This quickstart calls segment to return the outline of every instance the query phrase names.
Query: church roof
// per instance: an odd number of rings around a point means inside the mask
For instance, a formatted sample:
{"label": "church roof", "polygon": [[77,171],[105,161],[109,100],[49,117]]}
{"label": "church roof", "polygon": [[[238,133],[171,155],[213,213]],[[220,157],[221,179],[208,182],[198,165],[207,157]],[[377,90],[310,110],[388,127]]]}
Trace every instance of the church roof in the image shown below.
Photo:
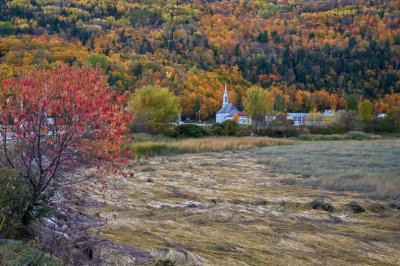
{"label": "church roof", "polygon": [[221,109],[217,112],[217,114],[226,113],[226,109],[229,107],[229,103],[228,105],[223,105]]}
{"label": "church roof", "polygon": [[229,114],[229,116],[234,116],[232,115],[238,112],[239,112],[234,105],[230,103],[231,104],[229,104],[222,106],[222,107],[217,113],[217,114],[226,113],[224,114]]}
{"label": "church roof", "polygon": [[237,113],[239,112],[235,107],[231,112],[230,111],[228,116],[232,116]]}

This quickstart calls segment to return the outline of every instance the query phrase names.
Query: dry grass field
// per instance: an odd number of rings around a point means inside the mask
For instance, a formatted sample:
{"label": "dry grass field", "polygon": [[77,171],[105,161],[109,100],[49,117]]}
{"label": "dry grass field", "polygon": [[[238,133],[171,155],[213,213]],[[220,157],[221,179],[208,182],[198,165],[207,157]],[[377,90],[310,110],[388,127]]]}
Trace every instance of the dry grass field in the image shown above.
{"label": "dry grass field", "polygon": [[133,158],[138,159],[138,158],[154,156],[190,153],[215,152],[241,150],[257,147],[261,147],[285,145],[293,143],[293,141],[282,139],[277,139],[265,137],[211,137],[195,139],[180,139],[180,140],[165,138],[146,138],[132,141],[131,143],[127,143],[124,148],[131,151]]}
{"label": "dry grass field", "polygon": [[107,204],[80,210],[95,216],[107,218],[108,224],[102,228],[91,229],[91,234],[135,247],[149,250],[154,257],[153,265],[382,265],[400,265],[400,203],[395,200],[398,196],[400,140],[378,140],[370,141],[305,142],[284,146],[256,148],[251,150],[188,154],[151,158],[131,162],[129,168],[137,173],[132,179],[113,177],[106,192],[101,192],[99,187],[82,189],[81,194]]}
{"label": "dry grass field", "polygon": [[294,175],[281,181],[287,184],[295,184],[314,187],[320,187],[332,190],[341,191],[358,191],[365,192],[370,196],[385,198],[385,197],[400,200],[400,139],[392,139],[394,140],[370,141],[353,141],[339,142],[335,141],[325,142],[306,142],[299,145],[293,145],[289,147],[274,147],[266,148],[255,151],[260,157],[259,162],[270,166],[275,170],[281,173],[289,173]]}

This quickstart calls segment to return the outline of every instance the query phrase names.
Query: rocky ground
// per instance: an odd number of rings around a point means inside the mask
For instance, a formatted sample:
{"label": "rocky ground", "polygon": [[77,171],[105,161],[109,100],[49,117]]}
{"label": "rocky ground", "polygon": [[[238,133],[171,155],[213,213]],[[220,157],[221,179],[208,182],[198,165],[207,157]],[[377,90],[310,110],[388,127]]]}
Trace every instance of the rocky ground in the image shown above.
{"label": "rocky ground", "polygon": [[62,191],[55,197],[59,199],[54,205],[54,209],[52,215],[46,218],[42,218],[31,226],[30,231],[35,237],[35,243],[49,255],[53,255],[68,265],[114,265],[141,264],[149,261],[153,258],[148,251],[120,244],[104,238],[100,238],[95,235],[88,234],[85,230],[102,227],[106,225],[106,221],[98,217],[90,216],[79,209],[88,209],[100,206],[103,203],[87,198],[83,199],[76,196],[75,194]]}
{"label": "rocky ground", "polygon": [[363,193],[330,191],[317,188],[286,184],[282,180],[299,177],[289,174],[278,173],[262,160],[262,154],[251,151],[183,155],[168,157],[160,157],[139,161],[132,161],[128,168],[135,171],[135,178],[110,177],[107,190],[103,191],[92,170],[85,170],[75,176],[81,183],[77,187],[79,196],[66,202],[77,212],[99,221],[85,228],[88,238],[109,242],[101,245],[108,247],[95,252],[102,263],[116,265],[168,263],[176,265],[302,265],[306,264],[317,265],[400,265],[400,208],[395,201],[368,197]]}

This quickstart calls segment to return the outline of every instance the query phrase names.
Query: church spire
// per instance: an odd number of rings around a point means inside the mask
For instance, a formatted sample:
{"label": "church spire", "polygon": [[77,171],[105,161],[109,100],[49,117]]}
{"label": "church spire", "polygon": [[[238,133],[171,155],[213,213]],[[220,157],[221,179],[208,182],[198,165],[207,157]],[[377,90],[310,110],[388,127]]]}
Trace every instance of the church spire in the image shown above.
{"label": "church spire", "polygon": [[225,84],[223,98],[223,106],[229,104],[228,99],[228,95],[226,82]]}

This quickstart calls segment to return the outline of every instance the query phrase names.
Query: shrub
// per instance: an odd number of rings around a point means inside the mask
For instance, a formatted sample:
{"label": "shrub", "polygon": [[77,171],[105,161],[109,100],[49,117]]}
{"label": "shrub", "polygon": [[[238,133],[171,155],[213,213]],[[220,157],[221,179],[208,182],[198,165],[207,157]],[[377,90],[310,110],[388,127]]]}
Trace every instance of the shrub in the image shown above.
{"label": "shrub", "polygon": [[334,134],[336,133],[332,126],[319,126],[313,125],[308,127],[310,131],[311,134],[315,134],[328,135]]}
{"label": "shrub", "polygon": [[223,123],[217,123],[213,125],[211,129],[211,133],[214,135],[218,135],[223,136],[225,135],[225,129],[223,125],[221,124]]}
{"label": "shrub", "polygon": [[7,244],[0,241],[0,265],[34,265],[32,266],[41,265],[46,265],[50,266],[63,265],[59,260],[44,253],[32,247],[28,244],[24,244],[21,242],[15,242],[11,244]]}
{"label": "shrub", "polygon": [[301,125],[303,126],[297,126],[296,130],[297,129],[298,136],[299,135],[306,135],[311,133],[311,131],[307,126]]}
{"label": "shrub", "polygon": [[206,136],[208,135],[207,131],[201,126],[193,124],[182,124],[184,125],[179,125],[174,128],[173,137],[186,137],[197,138],[201,137]]}
{"label": "shrub", "polygon": [[221,123],[217,123],[212,126],[212,130],[214,135],[227,136],[236,136],[239,130],[239,126],[237,122],[232,120],[227,120]]}
{"label": "shrub", "polygon": [[394,110],[390,111],[389,116],[394,122],[395,132],[400,132],[400,109],[392,109]]}
{"label": "shrub", "polygon": [[227,120],[222,123],[222,124],[225,129],[226,135],[229,136],[235,136],[237,133],[239,129],[239,126],[237,122],[232,120]]}
{"label": "shrub", "polygon": [[293,121],[292,120],[288,120],[285,115],[278,115],[275,119],[270,122],[266,127],[261,128],[257,131],[256,132],[257,134],[262,136],[277,137],[295,137],[299,135],[299,132],[297,128],[293,125]]}
{"label": "shrub", "polygon": [[363,130],[363,126],[361,121],[358,116],[357,112],[353,111],[348,111],[339,116],[339,117],[335,122],[333,128],[336,132],[337,133],[343,133],[351,131],[361,131]]}
{"label": "shrub", "polygon": [[0,231],[1,235],[9,236],[15,234],[19,228],[21,224],[22,218],[30,202],[29,193],[29,185],[26,179],[20,179],[17,171],[15,170],[4,168],[0,168]]}
{"label": "shrub", "polygon": [[44,216],[47,212],[47,208],[45,208],[48,197],[52,197],[50,193],[48,196],[40,195],[32,198],[29,181],[25,178],[21,178],[16,170],[4,168],[0,168],[0,234],[9,237],[14,237],[22,223],[28,223],[34,219]]}
{"label": "shrub", "polygon": [[391,133],[395,132],[395,125],[394,120],[388,117],[383,118],[377,117],[372,119],[370,124],[366,126],[365,130],[368,132],[381,133]]}
{"label": "shrub", "polygon": [[252,132],[252,126],[239,125],[238,130],[236,134],[236,136],[241,137],[250,136]]}

